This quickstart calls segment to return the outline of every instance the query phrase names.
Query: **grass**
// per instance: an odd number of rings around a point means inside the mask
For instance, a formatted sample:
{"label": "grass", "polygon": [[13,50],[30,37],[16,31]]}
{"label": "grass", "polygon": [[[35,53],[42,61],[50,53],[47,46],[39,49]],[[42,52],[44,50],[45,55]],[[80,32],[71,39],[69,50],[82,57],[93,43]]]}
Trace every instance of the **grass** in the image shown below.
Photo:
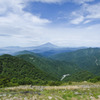
{"label": "grass", "polygon": [[35,86],[32,87],[28,86],[21,86],[15,87],[5,88],[1,88],[0,91],[0,100],[100,100],[100,83],[89,83],[87,82],[83,83],[85,82],[75,83],[75,82],[70,85],[67,84],[67,83],[62,86],[43,86],[45,87]]}

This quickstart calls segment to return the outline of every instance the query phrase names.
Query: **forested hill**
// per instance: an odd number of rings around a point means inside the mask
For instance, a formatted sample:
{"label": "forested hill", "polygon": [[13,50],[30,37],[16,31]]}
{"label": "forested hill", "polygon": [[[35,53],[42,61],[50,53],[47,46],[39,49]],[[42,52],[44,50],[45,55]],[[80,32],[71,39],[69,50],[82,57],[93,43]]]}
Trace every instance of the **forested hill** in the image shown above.
{"label": "forested hill", "polygon": [[10,78],[10,79],[15,81],[15,80],[20,84],[28,84],[33,83],[37,84],[39,81],[41,84],[41,81],[49,81],[53,80],[55,81],[59,80],[60,81],[62,77],[67,75],[68,73],[69,75],[69,76],[64,78],[63,81],[84,81],[95,77],[96,76],[100,76],[100,49],[96,48],[89,48],[87,49],[83,49],[71,52],[64,53],[62,54],[56,55],[50,58],[46,58],[42,56],[40,56],[34,53],[27,51],[23,51],[19,53],[18,54],[20,55],[13,56],[5,54],[5,55],[0,56],[0,77],[5,76]]}
{"label": "forested hill", "polygon": [[56,78],[52,77],[45,72],[44,72],[37,68],[35,66],[28,62],[23,60],[23,59],[9,55],[4,55],[0,56],[0,76],[10,77],[8,78],[12,79],[15,78],[17,80],[24,80],[23,82],[28,79],[29,80],[42,80],[40,81],[47,80],[56,80]]}
{"label": "forested hill", "polygon": [[22,52],[22,55],[17,55],[17,57],[21,58],[31,63],[43,71],[44,71],[60,79],[61,79],[61,77],[65,74],[72,74],[81,70],[76,64],[70,62],[60,61],[50,59],[40,56],[37,55],[33,53],[29,54],[29,51],[28,54],[23,54]]}
{"label": "forested hill", "polygon": [[75,82],[86,81],[95,77],[96,77],[93,73],[83,70],[78,72],[77,72],[67,77],[65,77],[63,81],[74,81]]}
{"label": "forested hill", "polygon": [[81,68],[88,71],[93,73],[97,75],[100,75],[100,48],[90,48],[86,49],[83,49],[71,52],[67,53],[69,52],[65,53],[63,53],[50,57],[53,59],[61,61],[67,61],[75,63]]}

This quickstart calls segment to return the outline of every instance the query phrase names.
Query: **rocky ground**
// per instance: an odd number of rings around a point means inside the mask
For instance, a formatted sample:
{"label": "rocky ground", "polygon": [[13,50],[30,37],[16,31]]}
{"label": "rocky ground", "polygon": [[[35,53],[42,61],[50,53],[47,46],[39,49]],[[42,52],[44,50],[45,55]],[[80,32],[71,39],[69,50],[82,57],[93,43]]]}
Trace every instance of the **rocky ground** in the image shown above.
{"label": "rocky ground", "polygon": [[59,86],[19,86],[15,87],[1,88],[0,91],[0,100],[100,100],[100,86],[99,82],[98,84],[92,84],[85,83],[81,84],[77,85],[79,84],[74,85],[76,84],[69,85]]}

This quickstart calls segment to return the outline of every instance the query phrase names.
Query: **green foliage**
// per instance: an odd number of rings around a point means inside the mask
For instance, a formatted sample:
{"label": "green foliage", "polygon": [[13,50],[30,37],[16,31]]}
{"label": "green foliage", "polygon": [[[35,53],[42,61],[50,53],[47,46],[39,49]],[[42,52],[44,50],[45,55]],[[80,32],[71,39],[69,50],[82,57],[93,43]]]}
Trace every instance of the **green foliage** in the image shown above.
{"label": "green foliage", "polygon": [[[37,68],[35,66],[28,62],[23,60],[24,59],[19,58],[9,55],[3,55],[1,56],[0,57],[0,69],[1,73],[0,74],[0,85],[1,87],[10,86],[11,84],[15,84],[16,86],[16,84],[23,85],[27,84],[31,84],[35,83],[33,82],[34,80],[38,81],[36,80],[42,81],[55,80],[57,79],[49,75],[45,72],[44,72]],[[38,84],[37,82],[36,84]]]}
{"label": "green foliage", "polygon": [[72,82],[70,81],[67,82],[69,83],[67,84],[72,85]]}
{"label": "green foliage", "polygon": [[[42,57],[38,56],[35,54],[34,53],[30,54],[19,55],[17,56],[33,64],[42,70],[49,73],[50,74],[51,74],[56,77],[59,78],[59,81],[63,75],[65,74],[69,74],[71,75],[67,77],[62,81],[85,81],[94,77],[94,76],[91,72],[87,71],[84,70],[78,67],[76,67],[80,65],[76,65],[73,61],[72,62],[73,58],[77,58],[76,56],[78,55],[79,56],[78,60],[79,59],[80,62],[84,61],[84,59],[86,59],[88,61],[85,57],[83,60],[83,58],[81,59],[80,57],[84,56],[82,54],[83,52],[87,52],[85,51],[82,52],[82,50],[80,51],[75,51],[73,54],[73,52],[67,54],[71,54],[72,53],[72,56],[69,55],[65,60],[67,61],[62,61],[62,60],[60,61],[49,59]],[[71,61],[71,63],[69,62],[65,62],[68,61],[66,60]],[[88,53],[84,54],[87,55],[88,55]],[[70,60],[67,59],[70,58]],[[90,58],[89,58],[90,60],[92,59]]]}
{"label": "green foliage", "polygon": [[100,76],[96,76],[98,77],[94,77],[93,79],[89,79],[88,81],[94,83],[99,82],[100,80]]}
{"label": "green foliage", "polygon": [[82,69],[80,69],[80,68],[76,66],[76,64],[68,62],[62,61],[58,61],[47,58],[41,57],[33,53],[31,54],[18,55],[17,57],[21,58],[31,63],[41,70],[46,72],[51,75],[57,77],[60,81],[60,77],[62,77],[62,75],[67,74],[72,74]]}
{"label": "green foliage", "polygon": [[49,58],[45,58],[36,54],[28,52],[28,54],[18,55],[17,57],[13,56],[7,54],[0,56],[0,77],[1,75],[0,81],[0,85],[1,87],[10,86],[20,85],[24,85],[28,84],[28,85],[32,84],[33,85],[48,85],[52,86],[54,85],[56,86],[62,84],[56,80],[60,80],[62,76],[66,74],[70,74],[70,76],[65,77],[63,80],[63,82],[69,82],[70,85],[71,83],[71,81],[76,81],[76,82],[89,80],[91,82],[95,82],[99,81],[99,78],[93,78],[96,76],[93,74],[100,75],[100,57],[99,52],[100,54],[100,49],[94,48],[96,49],[88,48],[90,49],[85,49],[67,53],[61,54],[58,55],[53,58],[58,60],[54,60]]}
{"label": "green foliage", "polygon": [[9,78],[4,76],[0,75],[0,87],[2,87],[9,86],[10,80]]}
{"label": "green foliage", "polygon": [[85,81],[90,79],[94,77],[95,76],[91,73],[87,71],[80,71],[78,72],[73,74],[65,78],[63,81],[72,81],[76,82]]}
{"label": "green foliage", "polygon": [[50,86],[58,86],[62,84],[62,82],[58,81],[49,81],[48,84]]}
{"label": "green foliage", "polygon": [[54,56],[50,57],[52,58],[60,61],[67,61],[75,63],[75,64],[81,68],[81,69],[86,70],[90,72],[96,74],[94,75],[99,75],[100,77],[100,48],[86,48],[88,49],[83,49],[71,52],[64,53],[58,54]]}

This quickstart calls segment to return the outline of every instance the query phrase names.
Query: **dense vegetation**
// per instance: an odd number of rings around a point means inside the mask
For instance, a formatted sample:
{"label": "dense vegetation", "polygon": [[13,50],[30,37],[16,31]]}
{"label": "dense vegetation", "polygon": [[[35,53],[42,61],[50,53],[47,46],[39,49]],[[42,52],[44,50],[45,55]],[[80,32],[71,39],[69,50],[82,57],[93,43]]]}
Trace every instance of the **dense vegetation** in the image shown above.
{"label": "dense vegetation", "polygon": [[41,57],[33,53],[30,54],[30,52],[26,52],[29,54],[23,54],[23,53],[22,51],[22,55],[18,55],[17,57],[20,57],[25,60],[32,63],[33,64],[42,70],[51,74],[54,76],[56,76],[60,80],[63,75],[69,74],[71,75],[67,77],[62,81],[68,81],[66,82],[71,81],[77,81],[75,82],[80,81],[85,81],[94,77],[95,75],[87,71],[81,69],[77,67],[77,65],[73,63],[63,61],[59,61],[45,58],[41,56]]}
{"label": "dense vegetation", "polygon": [[74,81],[75,82],[86,81],[93,78],[94,76],[95,78],[95,75],[87,71],[82,71],[84,70],[80,71],[69,76],[64,79],[63,81]]}
{"label": "dense vegetation", "polygon": [[97,76],[93,78],[88,80],[90,82],[95,83],[100,81],[100,76]]}
{"label": "dense vegetation", "polygon": [[[28,51],[24,51],[15,53],[19,55],[13,56],[7,54],[0,56],[0,87],[10,86],[21,85],[29,84],[38,85],[59,85],[63,83],[63,82],[67,82],[76,81],[76,82],[83,81],[96,82],[100,81],[100,49],[98,48],[87,48],[89,49],[84,49],[71,52],[64,53],[55,55],[50,58],[46,58],[44,57]],[[68,74],[70,75],[66,77],[61,81],[62,76]]]}
{"label": "dense vegetation", "polygon": [[22,84],[20,85],[25,84],[39,84],[37,83],[42,84],[47,84],[47,81],[55,80],[57,79],[53,77],[47,74],[47,73],[40,70],[35,67],[35,66],[28,62],[23,60],[24,59],[19,58],[9,55],[4,55],[0,56],[0,86],[5,85],[3,86],[7,86],[11,84],[11,86],[14,82],[17,86],[17,84]]}
{"label": "dense vegetation", "polygon": [[52,58],[60,61],[67,61],[75,63],[75,64],[81,68],[81,69],[86,70],[90,72],[95,74],[96,75],[100,75],[100,48],[89,48],[87,49],[83,49],[72,52],[59,54],[54,56],[52,56]]}
{"label": "dense vegetation", "polygon": [[27,52],[28,54],[24,54],[16,56],[19,57],[31,63],[43,71],[47,72],[52,75],[60,79],[61,79],[61,77],[65,74],[72,74],[81,70],[77,65],[76,67],[76,64],[68,62],[63,61],[59,61],[45,58],[41,56],[39,56],[33,53],[29,54],[29,53],[30,52]]}

